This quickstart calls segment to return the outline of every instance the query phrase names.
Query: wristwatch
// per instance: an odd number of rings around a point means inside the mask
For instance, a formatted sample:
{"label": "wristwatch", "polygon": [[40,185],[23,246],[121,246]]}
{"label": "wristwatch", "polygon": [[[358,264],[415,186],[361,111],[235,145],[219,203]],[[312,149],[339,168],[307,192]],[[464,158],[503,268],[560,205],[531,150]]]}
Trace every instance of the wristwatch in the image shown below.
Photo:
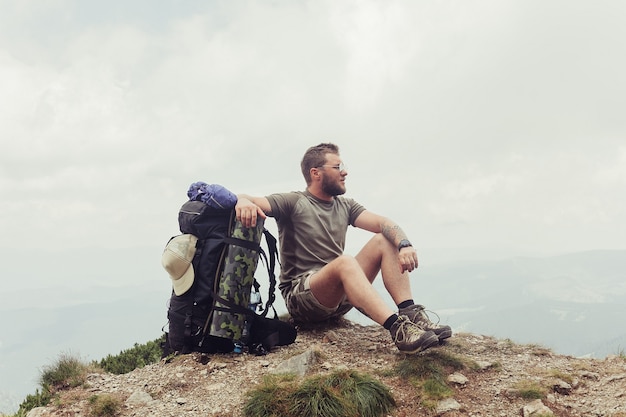
{"label": "wristwatch", "polygon": [[412,246],[411,242],[406,239],[402,239],[404,240],[401,240],[398,246],[398,250],[400,250],[403,248],[407,247],[411,247]]}

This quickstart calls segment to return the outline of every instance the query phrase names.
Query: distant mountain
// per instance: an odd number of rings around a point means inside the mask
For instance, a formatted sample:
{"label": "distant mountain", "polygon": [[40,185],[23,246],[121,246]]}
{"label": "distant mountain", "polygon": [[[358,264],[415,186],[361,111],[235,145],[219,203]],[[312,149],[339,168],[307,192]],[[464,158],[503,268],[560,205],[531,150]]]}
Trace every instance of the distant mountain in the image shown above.
{"label": "distant mountain", "polygon": [[456,329],[511,339],[517,342],[541,344],[563,354],[601,357],[617,353],[626,347],[626,329],[622,324],[626,316],[626,251],[592,251],[545,258],[516,258],[493,262],[484,261],[473,263],[469,262],[420,268],[420,272],[413,276],[413,291],[425,298],[425,303]]}

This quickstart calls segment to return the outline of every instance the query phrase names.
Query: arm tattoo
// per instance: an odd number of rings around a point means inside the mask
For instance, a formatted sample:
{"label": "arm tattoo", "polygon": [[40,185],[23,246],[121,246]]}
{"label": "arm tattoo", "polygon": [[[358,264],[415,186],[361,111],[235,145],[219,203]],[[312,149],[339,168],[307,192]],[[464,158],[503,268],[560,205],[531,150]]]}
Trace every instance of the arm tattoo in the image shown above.
{"label": "arm tattoo", "polygon": [[402,240],[407,238],[406,234],[402,230],[397,224],[391,223],[386,223],[382,225],[381,232],[385,238],[393,244],[396,245]]}

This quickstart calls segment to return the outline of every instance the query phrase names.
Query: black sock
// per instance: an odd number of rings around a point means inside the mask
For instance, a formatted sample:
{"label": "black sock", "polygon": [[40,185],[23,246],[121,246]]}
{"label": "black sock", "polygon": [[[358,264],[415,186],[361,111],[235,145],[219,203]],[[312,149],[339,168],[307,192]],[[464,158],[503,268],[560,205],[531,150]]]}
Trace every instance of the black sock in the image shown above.
{"label": "black sock", "polygon": [[410,300],[403,301],[402,303],[398,304],[398,308],[401,309],[414,305],[414,303],[413,299],[408,299]]}
{"label": "black sock", "polygon": [[388,330],[390,330],[394,322],[398,319],[398,315],[397,314],[393,314],[383,323],[383,327]]}

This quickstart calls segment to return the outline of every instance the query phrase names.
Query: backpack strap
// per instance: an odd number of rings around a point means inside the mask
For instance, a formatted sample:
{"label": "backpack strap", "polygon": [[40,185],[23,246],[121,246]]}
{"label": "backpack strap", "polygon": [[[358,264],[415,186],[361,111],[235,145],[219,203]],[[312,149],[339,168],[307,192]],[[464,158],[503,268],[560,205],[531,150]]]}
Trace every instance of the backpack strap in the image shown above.
{"label": "backpack strap", "polygon": [[[222,249],[220,255],[218,266],[216,269],[214,280],[214,288],[216,288],[219,284],[219,280],[221,276],[223,270],[225,257],[228,249],[228,245],[224,244]],[[201,347],[207,335],[209,326],[211,322],[213,316],[214,308],[212,308],[206,318],[205,323],[202,330],[202,337],[199,342],[197,346]],[[216,291],[212,288],[209,292],[213,300],[212,304],[215,304]],[[232,228],[233,220],[232,222],[234,211],[231,215],[229,230],[229,236]]]}
{"label": "backpack strap", "polygon": [[262,250],[260,246],[260,243],[253,242],[246,240],[230,237],[226,237],[222,240],[227,244],[228,244],[245,248],[254,251],[258,252]]}
{"label": "backpack strap", "polygon": [[264,257],[269,279],[268,299],[262,315],[266,316],[271,306],[275,316],[277,315],[273,305],[276,296],[275,294],[276,286],[275,267],[277,262],[279,262],[277,243],[276,239],[268,230],[264,229],[264,234],[269,254],[269,265],[267,261],[267,257]]}
{"label": "backpack strap", "polygon": [[[193,309],[195,302],[195,294],[197,286],[193,284],[191,288],[192,296],[190,297],[186,307],[185,314],[185,319],[184,323],[185,327],[184,334],[184,344],[183,353],[188,353],[192,351],[193,337],[198,335],[196,334],[192,334],[192,325]],[[201,259],[202,252],[204,247],[204,240],[198,239],[196,243],[196,251],[193,259]]]}

